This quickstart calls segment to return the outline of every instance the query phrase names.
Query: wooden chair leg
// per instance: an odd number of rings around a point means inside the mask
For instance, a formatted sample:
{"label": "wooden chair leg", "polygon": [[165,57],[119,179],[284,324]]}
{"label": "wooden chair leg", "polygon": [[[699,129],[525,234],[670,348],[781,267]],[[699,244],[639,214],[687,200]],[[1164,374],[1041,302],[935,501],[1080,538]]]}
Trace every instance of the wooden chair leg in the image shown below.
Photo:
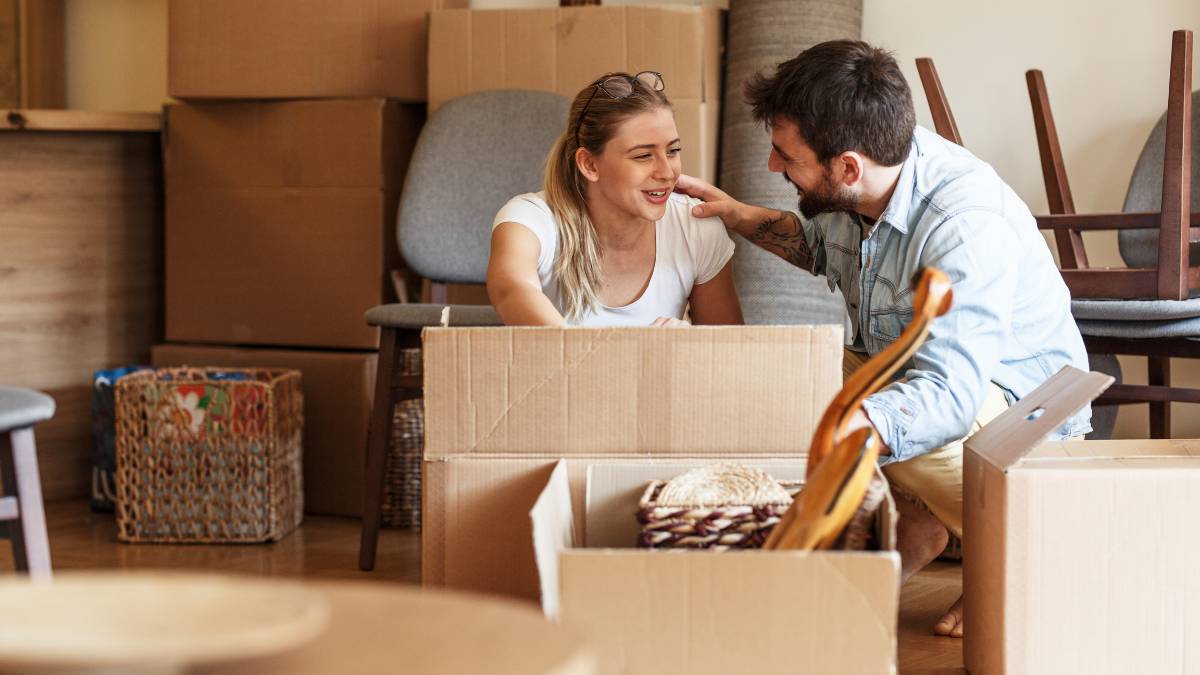
{"label": "wooden chair leg", "polygon": [[359,568],[365,572],[374,569],[380,525],[385,475],[386,459],[395,402],[392,387],[399,347],[399,330],[384,327],[381,331],[381,348],[378,359],[374,396],[368,432],[364,493],[363,518],[359,557]]}
{"label": "wooden chair leg", "polygon": [[[1165,439],[1171,436],[1170,401],[1151,401],[1150,406],[1150,438],[1155,439]],[[1170,386],[1170,358],[1163,356],[1148,356],[1148,384],[1152,386]]]}
{"label": "wooden chair leg", "polygon": [[8,523],[16,570],[28,572],[32,578],[48,579],[51,575],[51,561],[33,428],[25,428],[11,431],[0,439],[0,478],[5,496],[16,496],[19,510],[17,519]]}

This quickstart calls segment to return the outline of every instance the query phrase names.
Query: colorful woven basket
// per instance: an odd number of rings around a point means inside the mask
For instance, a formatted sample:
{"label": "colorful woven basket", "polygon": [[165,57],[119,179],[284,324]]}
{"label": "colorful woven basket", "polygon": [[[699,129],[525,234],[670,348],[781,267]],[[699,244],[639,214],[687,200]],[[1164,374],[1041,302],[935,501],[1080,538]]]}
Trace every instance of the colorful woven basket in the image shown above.
{"label": "colorful woven basket", "polygon": [[303,399],[299,370],[211,369],[180,367],[137,372],[121,378],[116,385],[116,509],[119,541],[128,542],[194,543],[250,543],[281,539],[301,522],[303,509],[302,468]]}

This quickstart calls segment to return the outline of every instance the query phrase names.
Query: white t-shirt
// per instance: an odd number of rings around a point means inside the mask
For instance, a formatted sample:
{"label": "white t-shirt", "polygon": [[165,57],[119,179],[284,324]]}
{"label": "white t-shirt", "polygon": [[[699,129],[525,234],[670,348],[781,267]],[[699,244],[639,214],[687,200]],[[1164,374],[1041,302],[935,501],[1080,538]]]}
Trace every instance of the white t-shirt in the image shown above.
{"label": "white t-shirt", "polygon": [[[733,255],[734,245],[719,218],[695,218],[690,209],[700,201],[675,192],[670,196],[664,216],[655,224],[656,258],[651,278],[642,296],[624,307],[599,306],[597,311],[586,315],[572,325],[591,326],[647,326],[660,317],[682,318],[694,285],[708,282],[721,271]],[[561,313],[565,315],[553,269],[558,247],[557,225],[543,192],[521,194],[510,200],[495,216],[493,228],[504,222],[514,222],[525,226],[536,235],[541,245],[537,263],[538,274],[543,291]]]}

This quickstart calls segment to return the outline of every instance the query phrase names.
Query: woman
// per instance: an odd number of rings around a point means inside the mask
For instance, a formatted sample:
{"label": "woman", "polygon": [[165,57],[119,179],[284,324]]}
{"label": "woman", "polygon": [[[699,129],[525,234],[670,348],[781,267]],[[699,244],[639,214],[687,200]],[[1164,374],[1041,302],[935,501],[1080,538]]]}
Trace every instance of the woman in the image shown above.
{"label": "woman", "polygon": [[493,304],[505,324],[558,326],[683,325],[686,312],[695,324],[741,324],[742,317],[734,286],[731,259],[734,247],[719,218],[693,218],[691,208],[698,201],[672,192],[681,171],[680,144],[672,110],[659,73],[645,72],[633,76],[621,72],[604,76],[577,94],[570,108],[567,127],[549,153],[542,192],[519,195],[508,202],[494,218],[487,286]]}

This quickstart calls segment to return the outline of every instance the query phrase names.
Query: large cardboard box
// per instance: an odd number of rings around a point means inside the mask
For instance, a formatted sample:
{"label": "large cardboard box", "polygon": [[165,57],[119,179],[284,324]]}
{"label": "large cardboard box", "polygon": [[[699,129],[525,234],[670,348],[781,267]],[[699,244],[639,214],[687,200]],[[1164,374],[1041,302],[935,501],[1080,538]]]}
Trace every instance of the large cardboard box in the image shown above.
{"label": "large cardboard box", "polygon": [[421,107],[380,99],[184,104],[167,107],[166,162],[167,206],[166,235],[166,337],[170,341],[335,348],[377,348],[379,331],[363,321],[365,310],[395,298],[389,271],[401,266],[395,239],[395,220],[402,181],[424,116]]}
{"label": "large cardboard box", "polygon": [[430,13],[429,102],[430,112],[451,99],[472,92],[496,89],[525,89],[551,91],[569,98],[606,72],[653,70],[663,74],[665,92],[674,105],[683,149],[684,171],[711,181],[716,179],[724,15],[716,8],[653,6],[617,6],[490,10],[442,10]]}
{"label": "large cardboard box", "polygon": [[267,99],[277,98],[389,97],[411,101],[426,100],[427,13],[433,9],[468,6],[467,0],[209,0],[170,0],[168,7],[168,93],[175,98]]}
{"label": "large cardboard box", "polygon": [[1113,382],[1109,376],[1066,369],[974,435],[966,444],[964,573],[966,638],[964,653],[966,668],[977,675],[1004,673],[1194,673],[1200,661],[1200,539],[1196,535],[1196,495],[1200,493],[1200,440],[1150,440],[1043,442],[1044,437]]}
{"label": "large cardboard box", "polygon": [[[544,612],[589,634],[601,657],[601,672],[650,675],[662,673],[895,673],[900,561],[894,547],[895,512],[888,498],[876,524],[884,550],[872,552],[743,551],[737,552],[640,550],[633,548],[639,528],[634,516],[648,480],[671,478],[697,465],[689,462],[598,463],[587,467],[584,531],[574,529],[579,488],[572,489],[567,460],[557,465],[530,513]],[[783,480],[803,480],[804,461],[777,458],[745,461]]]}
{"label": "large cardboard box", "polygon": [[[559,458],[570,457],[569,472],[582,496],[586,465],[643,459],[650,463],[694,459],[803,457],[820,416],[841,385],[842,326],[796,326],[695,327],[683,329],[627,328],[437,328],[424,331],[426,442],[423,478],[422,576],[425,584],[538,599],[539,586],[529,542],[528,514]],[[584,514],[582,502],[577,502],[575,513]]]}
{"label": "large cardboard box", "polygon": [[365,460],[366,437],[372,400],[377,360],[376,353],[259,349],[163,344],[152,349],[152,363],[160,367],[185,365],[198,366],[291,368],[301,370],[305,400],[304,411],[303,468],[305,511],[319,514],[361,516]]}

